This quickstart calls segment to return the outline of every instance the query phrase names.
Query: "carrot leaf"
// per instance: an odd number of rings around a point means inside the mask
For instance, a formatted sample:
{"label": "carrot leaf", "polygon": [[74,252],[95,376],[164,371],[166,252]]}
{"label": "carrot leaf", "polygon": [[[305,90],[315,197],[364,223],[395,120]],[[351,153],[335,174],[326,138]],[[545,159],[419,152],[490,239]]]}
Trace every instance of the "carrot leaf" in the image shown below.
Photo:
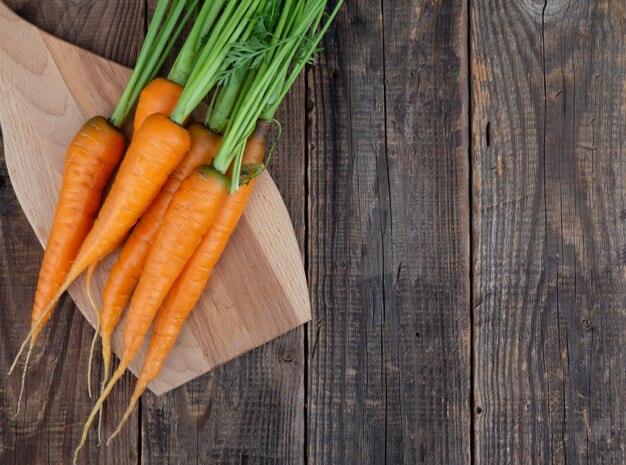
{"label": "carrot leaf", "polygon": [[255,74],[253,82],[246,94],[245,98],[239,100],[225,130],[223,140],[214,162],[215,168],[224,174],[232,164],[231,192],[236,191],[240,183],[240,173],[242,153],[236,149],[247,139],[254,129],[257,119],[272,120],[278,107],[300,72],[318,49],[319,43],[342,4],[340,0],[327,18],[323,27],[317,32],[318,27],[323,17],[327,0],[313,0],[303,1],[285,0],[281,13],[272,32],[270,44],[277,47],[269,47],[266,51],[263,63]]}

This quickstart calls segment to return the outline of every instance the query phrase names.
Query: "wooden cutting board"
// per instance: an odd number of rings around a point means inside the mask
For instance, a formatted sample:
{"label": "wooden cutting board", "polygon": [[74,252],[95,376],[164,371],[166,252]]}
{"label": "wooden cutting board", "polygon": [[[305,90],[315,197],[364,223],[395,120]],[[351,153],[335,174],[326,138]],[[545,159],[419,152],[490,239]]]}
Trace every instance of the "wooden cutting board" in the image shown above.
{"label": "wooden cutting board", "polygon": [[[51,36],[23,20],[0,2],[0,124],[2,129],[7,168],[18,199],[40,242],[45,245],[52,221],[61,181],[65,151],[74,134],[86,119],[94,115],[110,115],[130,75],[130,70]],[[160,375],[149,387],[153,393],[162,394],[310,320],[310,303],[301,254],[286,207],[268,172],[260,176],[246,211],[209,283],[208,287],[182,332]],[[70,294],[85,317],[95,326],[96,316],[86,300],[84,276],[71,287]],[[100,295],[109,271],[117,257],[117,252],[102,264],[95,278],[94,290]],[[136,375],[142,364],[145,346],[130,368]],[[121,346],[121,332],[118,327],[114,337],[114,351],[119,354]],[[24,319],[30,321],[30,313],[25,309]]]}

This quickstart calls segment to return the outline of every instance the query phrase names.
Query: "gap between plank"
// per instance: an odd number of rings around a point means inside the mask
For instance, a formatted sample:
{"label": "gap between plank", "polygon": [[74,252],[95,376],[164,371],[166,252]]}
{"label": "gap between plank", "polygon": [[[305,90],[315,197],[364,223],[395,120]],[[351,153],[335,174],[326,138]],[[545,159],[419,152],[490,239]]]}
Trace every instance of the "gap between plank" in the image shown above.
{"label": "gap between plank", "polygon": [[474,180],[473,171],[473,144],[472,129],[473,125],[472,112],[472,59],[471,22],[472,0],[467,0],[465,14],[466,28],[465,26],[466,43],[467,79],[466,83],[467,89],[467,124],[468,144],[467,148],[468,168],[468,208],[469,258],[468,275],[469,287],[470,345],[470,378],[469,395],[470,435],[469,439],[470,449],[470,465],[476,465],[476,420],[475,413],[476,409],[475,386],[476,375],[475,360],[474,326],[475,320],[474,305],[474,211],[473,184]]}

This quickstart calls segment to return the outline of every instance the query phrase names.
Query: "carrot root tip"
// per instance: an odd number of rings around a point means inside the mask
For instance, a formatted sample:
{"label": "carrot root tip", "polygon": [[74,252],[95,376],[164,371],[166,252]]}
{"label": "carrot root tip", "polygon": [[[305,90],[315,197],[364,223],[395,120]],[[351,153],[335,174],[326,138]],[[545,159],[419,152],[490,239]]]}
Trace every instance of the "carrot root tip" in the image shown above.
{"label": "carrot root tip", "polygon": [[19,394],[16,413],[14,417],[17,417],[20,411],[22,397],[25,389],[25,385],[26,377],[28,366],[32,353],[34,345],[34,340],[31,339],[31,343],[30,343],[25,362],[21,379],[20,391]]}
{"label": "carrot root tip", "polygon": [[28,344],[34,345],[36,338],[35,333],[38,329],[42,322],[51,312],[53,308],[58,301],[58,297],[63,293],[59,290],[56,295],[44,310],[40,316],[31,327],[30,331],[29,331],[21,345],[19,350],[9,370],[8,374],[11,375],[16,366],[18,361],[22,354]]}
{"label": "carrot root tip", "polygon": [[97,430],[98,438],[98,442],[97,446],[100,447],[102,444],[102,407],[99,411],[98,418],[98,432]]}
{"label": "carrot root tip", "polygon": [[93,337],[91,343],[90,352],[88,362],[87,385],[89,398],[92,398],[92,392],[91,381],[92,373],[93,357],[95,349],[95,346],[99,332],[100,324],[98,317],[98,323]]}
{"label": "carrot root tip", "polygon": [[139,398],[137,395],[133,395],[129,404],[120,422],[115,430],[107,440],[106,445],[109,446],[111,442],[120,432],[134,410],[134,408]]}
{"label": "carrot root tip", "polygon": [[104,402],[112,390],[117,381],[121,378],[127,368],[128,362],[126,364],[122,363],[115,372],[98,399],[91,412],[83,428],[81,440],[74,453],[73,464],[76,465],[78,458],[79,451],[84,447],[88,437],[89,430],[96,416],[102,408]]}

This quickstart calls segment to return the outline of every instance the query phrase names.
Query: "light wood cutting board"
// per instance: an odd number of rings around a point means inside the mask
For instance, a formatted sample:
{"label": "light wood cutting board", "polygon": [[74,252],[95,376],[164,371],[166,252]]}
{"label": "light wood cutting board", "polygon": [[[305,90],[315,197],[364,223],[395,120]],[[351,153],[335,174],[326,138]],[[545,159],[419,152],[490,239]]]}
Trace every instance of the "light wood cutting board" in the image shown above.
{"label": "light wood cutting board", "polygon": [[[94,115],[110,115],[130,75],[130,70],[51,36],[18,17],[0,1],[0,124],[2,129],[7,168],[19,201],[42,246],[47,240],[60,187],[65,151],[74,134],[86,119]],[[219,264],[210,279],[208,288],[192,313],[160,375],[149,387],[153,393],[162,394],[310,320],[310,304],[301,255],[286,207],[270,175],[266,171],[258,180],[246,211]],[[70,293],[80,310],[93,326],[97,318],[86,299],[84,276],[71,287]],[[99,298],[109,271],[117,258],[117,252],[102,264],[94,281]],[[143,361],[145,346],[130,368],[137,375]],[[118,327],[114,337],[114,351],[119,354],[121,346],[121,332]],[[30,312],[25,308],[24,319],[30,321]]]}

